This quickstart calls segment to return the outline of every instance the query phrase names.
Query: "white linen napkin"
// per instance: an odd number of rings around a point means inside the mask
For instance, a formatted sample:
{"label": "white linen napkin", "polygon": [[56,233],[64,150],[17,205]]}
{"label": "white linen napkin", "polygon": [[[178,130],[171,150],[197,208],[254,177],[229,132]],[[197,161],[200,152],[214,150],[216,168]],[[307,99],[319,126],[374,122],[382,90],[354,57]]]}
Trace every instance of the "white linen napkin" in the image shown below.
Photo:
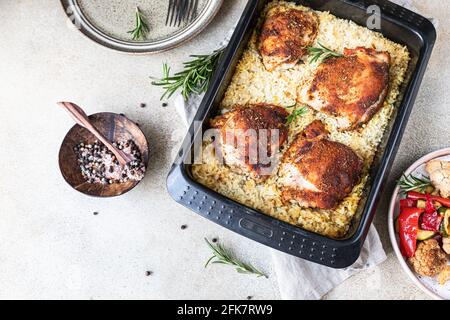
{"label": "white linen napkin", "polygon": [[[386,259],[386,255],[382,245],[376,228],[372,225],[370,229],[359,258],[353,265],[345,269],[333,269],[298,258],[270,248],[274,268],[277,278],[281,299],[319,299],[331,290],[353,275],[363,270],[368,269],[381,263]],[[181,94],[176,96],[174,104],[177,111],[187,126],[189,126],[203,97],[195,95],[191,96],[188,101],[185,101]],[[391,0],[411,10],[416,11],[411,0]],[[228,42],[233,30],[231,30],[220,46],[224,45]],[[432,22],[437,25],[436,21]]]}
{"label": "white linen napkin", "polygon": [[350,267],[343,269],[334,269],[294,257],[277,250],[271,249],[273,266],[276,273],[281,297],[283,299],[307,300],[320,299],[328,292],[353,275],[363,270],[368,269],[381,263],[386,260],[386,255],[382,245],[376,228],[372,224],[358,260]]}

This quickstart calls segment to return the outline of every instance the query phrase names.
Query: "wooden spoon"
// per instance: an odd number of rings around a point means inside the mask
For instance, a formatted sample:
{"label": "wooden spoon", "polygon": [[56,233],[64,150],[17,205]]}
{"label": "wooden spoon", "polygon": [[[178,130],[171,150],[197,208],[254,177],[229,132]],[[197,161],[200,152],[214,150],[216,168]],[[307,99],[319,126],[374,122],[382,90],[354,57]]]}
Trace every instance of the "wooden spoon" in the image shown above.
{"label": "wooden spoon", "polygon": [[77,105],[73,103],[69,102],[58,102],[57,104],[67,110],[72,117],[76,123],[85,128],[90,132],[110,150],[114,154],[121,165],[123,166],[136,159],[134,157],[122,151],[117,148],[102,135],[91,123],[88,117],[84,111]]}

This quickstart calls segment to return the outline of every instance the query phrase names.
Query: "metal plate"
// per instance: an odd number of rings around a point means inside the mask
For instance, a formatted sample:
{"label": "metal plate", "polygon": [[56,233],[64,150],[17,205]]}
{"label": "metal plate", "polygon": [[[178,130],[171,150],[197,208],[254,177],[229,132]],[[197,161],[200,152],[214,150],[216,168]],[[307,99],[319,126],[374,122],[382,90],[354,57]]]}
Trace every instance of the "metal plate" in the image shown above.
{"label": "metal plate", "polygon": [[[171,27],[165,26],[165,20],[167,13],[169,1],[165,0],[137,1],[138,0],[129,1],[113,0],[109,1],[101,0],[60,0],[71,23],[86,36],[101,45],[111,49],[127,53],[140,54],[160,52],[174,48],[191,39],[201,32],[212,20],[219,10],[223,0],[199,0],[196,18],[189,23],[178,27]],[[127,32],[134,28],[135,11],[137,6],[144,13],[150,28],[147,41],[132,41]]]}

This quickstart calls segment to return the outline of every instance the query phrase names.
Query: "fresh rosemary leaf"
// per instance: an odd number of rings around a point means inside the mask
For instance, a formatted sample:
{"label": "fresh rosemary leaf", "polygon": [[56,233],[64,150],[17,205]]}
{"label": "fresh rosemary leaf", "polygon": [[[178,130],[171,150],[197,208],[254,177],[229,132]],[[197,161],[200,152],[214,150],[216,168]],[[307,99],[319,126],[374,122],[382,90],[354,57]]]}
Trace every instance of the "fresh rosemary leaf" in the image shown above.
{"label": "fresh rosemary leaf", "polygon": [[342,57],[343,55],[333,51],[329,49],[324,46],[319,42],[319,47],[310,47],[308,48],[308,52],[310,57],[309,62],[311,63],[322,62],[329,58],[334,57]]}
{"label": "fresh rosemary leaf", "polygon": [[402,192],[406,192],[418,189],[419,191],[424,192],[427,187],[431,186],[431,182],[429,178],[422,176],[421,177],[421,178],[413,176],[411,174],[407,176],[408,175],[403,174],[401,178],[399,179],[398,184]]}
{"label": "fresh rosemary leaf", "polygon": [[163,65],[163,78],[152,81],[152,85],[161,86],[165,91],[161,98],[161,100],[170,98],[177,90],[180,90],[186,102],[191,94],[200,94],[207,91],[211,78],[217,66],[217,64],[224,51],[224,47],[207,55],[191,55],[192,60],[183,63],[184,69],[181,71],[170,75],[170,68],[165,62]]}
{"label": "fresh rosemary leaf", "polygon": [[[308,108],[305,106],[303,106],[299,108],[294,110],[286,119],[286,124],[290,124],[297,121],[299,117],[300,117],[308,112]],[[295,108],[295,105],[294,106]]]}
{"label": "fresh rosemary leaf", "polygon": [[236,267],[236,272],[244,274],[254,274],[258,276],[258,277],[263,276],[267,278],[269,277],[250,264],[241,261],[237,259],[233,253],[228,249],[224,247],[220,244],[213,245],[205,238],[207,244],[213,252],[213,257],[209,258],[205,265],[205,269],[209,264],[221,264],[230,265]]}
{"label": "fresh rosemary leaf", "polygon": [[132,40],[136,41],[139,40],[143,40],[145,39],[148,32],[149,32],[149,28],[146,22],[145,23],[145,18],[144,16],[138,7],[136,9],[135,25],[135,29],[127,32],[132,35]]}

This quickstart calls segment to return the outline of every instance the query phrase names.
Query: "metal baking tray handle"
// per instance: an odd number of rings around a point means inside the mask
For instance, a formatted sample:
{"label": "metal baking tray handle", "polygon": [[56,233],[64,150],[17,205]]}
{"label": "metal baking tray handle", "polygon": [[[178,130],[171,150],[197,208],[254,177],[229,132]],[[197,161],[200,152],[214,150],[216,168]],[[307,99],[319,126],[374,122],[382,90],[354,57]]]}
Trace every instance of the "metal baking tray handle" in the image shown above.
{"label": "metal baking tray handle", "polygon": [[274,234],[274,231],[270,228],[260,223],[256,222],[253,221],[247,218],[241,218],[238,223],[239,227],[246,230],[248,232],[268,238],[272,238]]}

